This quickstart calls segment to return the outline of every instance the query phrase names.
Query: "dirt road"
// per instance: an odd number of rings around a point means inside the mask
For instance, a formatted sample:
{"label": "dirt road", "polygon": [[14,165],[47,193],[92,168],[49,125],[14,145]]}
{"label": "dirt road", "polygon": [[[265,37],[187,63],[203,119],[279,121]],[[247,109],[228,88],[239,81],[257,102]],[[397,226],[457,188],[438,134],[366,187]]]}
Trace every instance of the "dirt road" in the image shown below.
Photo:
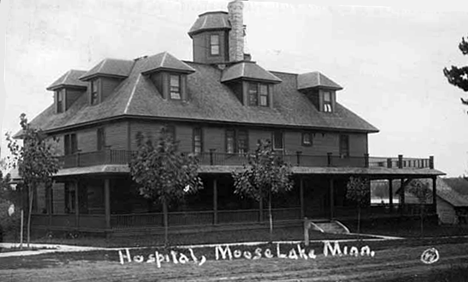
{"label": "dirt road", "polygon": [[[202,264],[189,261],[185,264],[179,263],[163,263],[159,269],[155,263],[147,263],[146,259],[141,263],[133,262],[120,264],[118,251],[109,252],[97,259],[96,256],[88,256],[85,252],[79,257],[67,259],[67,255],[43,255],[27,258],[8,258],[0,258],[0,281],[389,281],[405,281],[410,277],[417,278],[435,274],[442,270],[462,266],[468,266],[468,242],[434,245],[426,245],[414,247],[399,247],[395,242],[395,248],[375,249],[374,257],[365,255],[356,257],[347,255],[340,256],[336,254],[325,256],[322,250],[317,250],[315,258],[288,258],[288,251],[285,252],[286,258],[278,258],[273,249],[273,258],[247,259],[243,258],[221,259],[217,260],[213,257],[209,258]],[[431,264],[426,264],[421,261],[421,255],[424,251],[434,247],[438,252],[439,260]]]}

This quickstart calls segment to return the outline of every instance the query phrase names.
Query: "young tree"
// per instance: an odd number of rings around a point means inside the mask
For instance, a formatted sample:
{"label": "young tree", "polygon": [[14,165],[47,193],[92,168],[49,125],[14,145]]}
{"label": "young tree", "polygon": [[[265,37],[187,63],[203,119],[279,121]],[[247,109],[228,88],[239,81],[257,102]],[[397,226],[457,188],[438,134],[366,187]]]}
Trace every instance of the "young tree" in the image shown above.
{"label": "young tree", "polygon": [[346,198],[356,202],[358,210],[357,227],[357,233],[360,233],[361,209],[369,204],[370,184],[368,179],[364,178],[354,177],[350,177],[350,178],[347,184],[347,189]]}
{"label": "young tree", "polygon": [[155,202],[161,203],[163,211],[165,234],[165,245],[168,246],[168,206],[173,202],[182,200],[184,196],[190,193],[194,193],[203,188],[202,182],[198,175],[198,162],[195,156],[191,154],[185,155],[177,151],[178,144],[164,126],[160,132],[159,136],[155,143],[149,138],[145,138],[141,132],[137,133],[137,137],[138,150],[134,155],[129,165],[132,178],[139,186],[139,191],[141,195]]}
{"label": "young tree", "polygon": [[412,194],[417,198],[420,205],[420,221],[421,235],[423,235],[424,229],[424,224],[425,208],[426,204],[430,202],[432,198],[432,192],[429,188],[429,187],[428,183],[419,181],[420,180],[413,180],[409,186],[408,188],[408,192]]}
{"label": "young tree", "polygon": [[[459,68],[455,66],[451,66],[451,69],[443,68],[443,72],[449,83],[462,89],[463,91],[468,92],[468,66],[464,66]],[[462,36],[462,40],[459,44],[459,48],[463,55],[468,55],[468,41],[464,41],[466,40]],[[461,98],[462,104],[468,105],[468,99]]]}
{"label": "young tree", "polygon": [[284,193],[293,189],[293,183],[291,179],[292,172],[289,165],[285,164],[281,157],[273,149],[269,140],[260,140],[254,154],[248,156],[248,167],[244,166],[244,170],[239,172],[233,172],[232,176],[234,179],[235,193],[252,198],[260,202],[266,198],[268,202],[269,224],[270,230],[270,243],[272,240],[273,225],[272,212],[272,195]]}
{"label": "young tree", "polygon": [[23,140],[23,146],[21,146],[7,133],[8,147],[12,155],[12,163],[13,167],[17,166],[24,185],[27,190],[29,204],[28,202],[27,238],[28,248],[30,241],[31,213],[32,213],[34,192],[40,185],[44,185],[45,189],[49,189],[52,184],[52,175],[58,171],[59,167],[59,161],[53,154],[53,143],[49,142],[47,136],[39,129],[34,128],[29,124],[25,114],[20,114],[20,124],[22,129],[21,136]]}

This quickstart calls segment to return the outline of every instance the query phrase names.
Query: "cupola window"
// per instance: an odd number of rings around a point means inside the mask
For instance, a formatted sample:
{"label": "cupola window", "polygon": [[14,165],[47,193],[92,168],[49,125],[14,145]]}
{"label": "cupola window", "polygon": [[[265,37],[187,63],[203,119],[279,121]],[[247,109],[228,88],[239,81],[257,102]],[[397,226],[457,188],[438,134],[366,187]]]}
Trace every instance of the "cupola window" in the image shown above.
{"label": "cupola window", "polygon": [[99,100],[99,85],[100,87],[99,79],[96,79],[91,81],[91,86],[90,101],[91,105],[95,105],[98,104]]}
{"label": "cupola window", "polygon": [[56,91],[56,111],[57,113],[61,113],[64,112],[65,108],[64,106],[65,96],[65,89],[61,89]]}
{"label": "cupola window", "polygon": [[210,55],[212,56],[216,56],[220,55],[220,38],[218,34],[214,34],[210,35]]}
{"label": "cupola window", "polygon": [[249,82],[249,105],[252,106],[259,106],[268,107],[269,105],[269,100],[268,85],[266,84],[253,82]]}
{"label": "cupola window", "polygon": [[332,97],[331,92],[327,91],[323,92],[323,111],[326,112],[332,112]]}
{"label": "cupola window", "polygon": [[174,100],[181,100],[181,94],[180,79],[180,75],[171,74],[170,77],[170,98]]}

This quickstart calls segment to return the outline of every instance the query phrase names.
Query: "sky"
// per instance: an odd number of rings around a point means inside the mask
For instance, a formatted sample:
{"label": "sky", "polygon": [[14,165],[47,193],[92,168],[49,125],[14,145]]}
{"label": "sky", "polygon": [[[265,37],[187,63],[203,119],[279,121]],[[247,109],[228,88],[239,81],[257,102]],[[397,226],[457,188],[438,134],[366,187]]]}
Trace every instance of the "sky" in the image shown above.
{"label": "sky", "polygon": [[[435,157],[435,167],[453,177],[468,174],[468,108],[461,105],[459,97],[468,97],[461,90],[449,84],[442,72],[443,67],[468,65],[468,56],[463,56],[457,47],[462,37],[468,35],[468,7],[461,1],[450,0],[429,4],[424,1],[368,1],[250,1],[244,2],[244,22],[247,26],[246,44],[253,60],[268,70],[298,73],[319,71],[345,88],[337,93],[337,100],[378,128],[380,132],[369,136],[369,153],[373,156],[395,157],[399,154],[409,157]],[[5,33],[5,44],[0,44],[0,52],[5,54],[0,62],[4,67],[0,71],[4,78],[0,85],[0,105],[2,158],[8,153],[4,133],[19,131],[19,115],[25,112],[30,121],[53,102],[53,94],[45,88],[70,69],[88,70],[105,58],[133,59],[166,51],[182,60],[192,60],[192,44],[187,32],[200,13],[216,10],[227,10],[228,0],[156,0],[150,1],[98,0],[65,1],[61,0],[2,0],[0,4],[0,33]]]}

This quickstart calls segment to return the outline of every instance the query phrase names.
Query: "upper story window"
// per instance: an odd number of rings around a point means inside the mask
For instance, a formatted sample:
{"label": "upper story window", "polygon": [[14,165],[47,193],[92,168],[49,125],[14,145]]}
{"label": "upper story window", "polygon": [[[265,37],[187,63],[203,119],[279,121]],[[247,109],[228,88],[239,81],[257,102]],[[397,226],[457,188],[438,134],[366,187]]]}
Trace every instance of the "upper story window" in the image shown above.
{"label": "upper story window", "polygon": [[203,149],[202,130],[202,129],[197,127],[193,129],[193,151],[195,154],[199,154],[202,153]]}
{"label": "upper story window", "polygon": [[170,98],[176,100],[180,100],[181,98],[180,76],[180,75],[175,74],[171,74],[170,77]]}
{"label": "upper story window", "polygon": [[55,94],[56,96],[56,111],[57,113],[61,113],[65,111],[65,89],[60,89],[62,90],[57,90]]}
{"label": "upper story window", "polygon": [[312,146],[313,144],[313,134],[309,132],[306,132],[302,133],[302,145],[305,146]]}
{"label": "upper story window", "polygon": [[283,132],[279,131],[275,131],[273,134],[273,149],[276,150],[283,150],[284,148],[284,139]]}
{"label": "upper story window", "polygon": [[210,34],[210,55],[212,56],[216,56],[220,55],[220,36],[216,34],[212,34],[211,36]]}
{"label": "upper story window", "polygon": [[233,154],[235,153],[244,154],[248,152],[248,134],[247,130],[241,130],[227,129],[226,132],[226,153]]}
{"label": "upper story window", "polygon": [[77,141],[77,137],[75,133],[71,134],[66,134],[64,137],[64,154],[66,155],[70,155],[76,153],[78,150]]}
{"label": "upper story window", "polygon": [[348,157],[350,156],[349,147],[349,135],[347,135],[342,134],[339,138],[339,151],[340,157]]}
{"label": "upper story window", "polygon": [[266,84],[253,82],[249,82],[248,94],[249,100],[249,105],[252,106],[261,106],[268,107],[269,105],[269,96],[268,85]]}
{"label": "upper story window", "polygon": [[99,96],[100,80],[96,79],[91,81],[90,99],[91,106],[99,103]]}
{"label": "upper story window", "polygon": [[323,92],[323,111],[326,112],[332,112],[332,93],[328,91],[324,91],[326,92]]}
{"label": "upper story window", "polygon": [[105,134],[104,127],[103,129],[102,127],[97,129],[97,150],[99,151],[104,150],[106,146]]}

